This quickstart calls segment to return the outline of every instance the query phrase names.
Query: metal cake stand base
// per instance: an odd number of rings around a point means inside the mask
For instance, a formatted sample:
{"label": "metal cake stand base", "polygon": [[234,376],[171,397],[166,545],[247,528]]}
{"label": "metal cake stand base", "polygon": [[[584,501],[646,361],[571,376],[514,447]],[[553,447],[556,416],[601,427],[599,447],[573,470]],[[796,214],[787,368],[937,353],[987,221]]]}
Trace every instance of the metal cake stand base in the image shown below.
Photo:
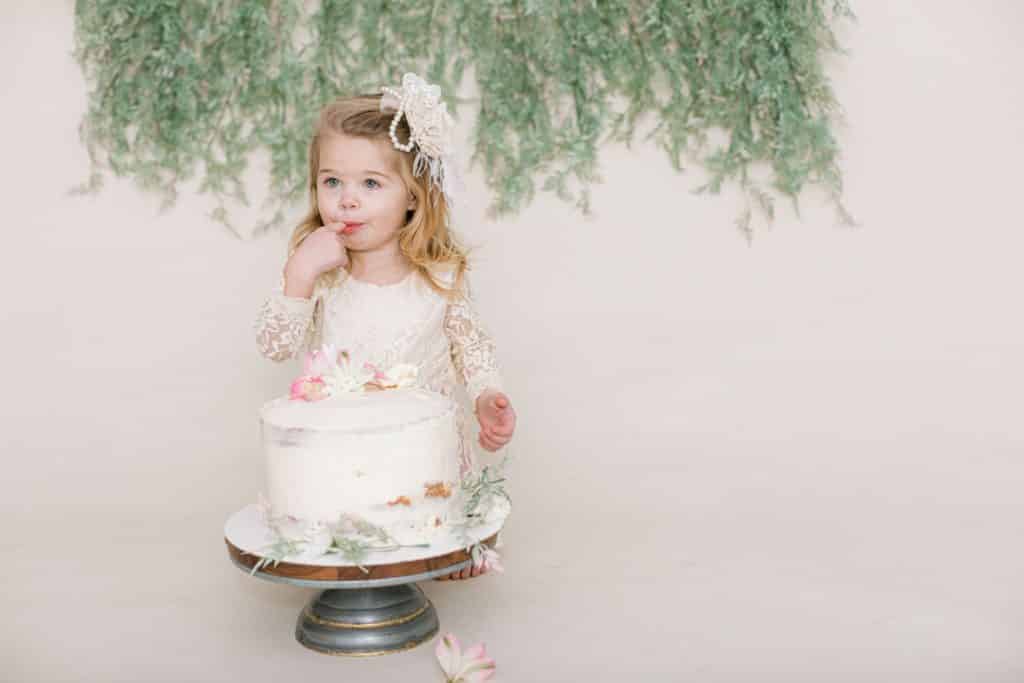
{"label": "metal cake stand base", "polygon": [[413,583],[393,586],[353,590],[333,589],[322,591],[311,600],[299,617],[295,633],[298,642],[310,649],[327,654],[353,656],[371,656],[403,651],[431,639],[439,631],[439,621],[435,610],[420,588]]}
{"label": "metal cake stand base", "polygon": [[[341,656],[366,657],[405,651],[429,640],[439,631],[439,620],[435,608],[415,583],[459,571],[471,565],[471,557],[455,536],[443,536],[432,542],[430,548],[403,549],[395,552],[372,554],[362,569],[333,556],[269,564],[252,575],[269,581],[319,589],[298,616],[294,636],[301,645],[321,653]],[[260,518],[255,505],[234,513],[225,526],[225,540],[232,562],[248,574],[260,559],[258,549],[266,546],[266,535],[269,531]],[[477,529],[474,535],[493,547],[503,519]],[[385,559],[387,564],[371,564]]]}

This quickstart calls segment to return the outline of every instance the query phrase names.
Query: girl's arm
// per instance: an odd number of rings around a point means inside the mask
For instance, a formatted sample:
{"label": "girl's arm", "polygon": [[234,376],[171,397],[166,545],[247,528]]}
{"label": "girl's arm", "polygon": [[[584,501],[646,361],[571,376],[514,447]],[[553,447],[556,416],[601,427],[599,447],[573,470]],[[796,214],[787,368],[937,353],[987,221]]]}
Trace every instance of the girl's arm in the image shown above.
{"label": "girl's arm", "polygon": [[497,364],[494,343],[483,327],[471,303],[467,289],[459,300],[448,305],[445,321],[445,329],[451,343],[452,360],[460,379],[467,387],[480,428],[478,439],[482,447],[491,452],[499,450],[511,441],[516,425],[516,414],[507,395],[502,391],[502,380]]}
{"label": "girl's arm", "polygon": [[458,300],[448,304],[444,325],[445,332],[450,342],[452,359],[458,378],[465,385],[474,407],[478,398],[487,390],[501,391],[503,383],[496,359],[496,350],[494,342],[485,330],[471,302],[468,288]]}
{"label": "girl's arm", "polygon": [[294,357],[304,350],[309,348],[319,323],[321,306],[319,291],[313,291],[312,287],[299,286],[300,294],[310,291],[309,297],[284,294],[296,291],[296,283],[289,281],[283,276],[273,293],[260,306],[254,325],[257,344],[260,353],[269,359],[278,362]]}

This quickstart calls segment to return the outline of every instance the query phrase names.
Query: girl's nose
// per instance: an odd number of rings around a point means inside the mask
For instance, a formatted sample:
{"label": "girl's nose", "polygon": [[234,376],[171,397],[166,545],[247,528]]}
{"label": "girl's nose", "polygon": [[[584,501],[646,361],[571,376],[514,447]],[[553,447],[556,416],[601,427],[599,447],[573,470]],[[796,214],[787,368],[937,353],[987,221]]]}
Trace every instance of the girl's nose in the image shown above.
{"label": "girl's nose", "polygon": [[351,192],[347,192],[342,195],[340,204],[344,208],[358,208],[358,201],[356,197]]}

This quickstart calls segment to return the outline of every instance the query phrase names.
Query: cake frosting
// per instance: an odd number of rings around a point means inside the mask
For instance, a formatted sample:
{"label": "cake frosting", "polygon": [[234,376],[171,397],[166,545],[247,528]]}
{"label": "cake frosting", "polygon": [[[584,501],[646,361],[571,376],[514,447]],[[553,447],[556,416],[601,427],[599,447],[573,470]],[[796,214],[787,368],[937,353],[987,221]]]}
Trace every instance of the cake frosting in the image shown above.
{"label": "cake frosting", "polygon": [[353,515],[383,529],[400,542],[420,542],[430,537],[436,528],[446,525],[459,496],[457,432],[454,403],[447,397],[417,387],[385,390],[341,393],[322,400],[310,401],[282,398],[267,403],[260,412],[265,456],[268,502],[273,513],[311,523],[336,521],[343,515]]}

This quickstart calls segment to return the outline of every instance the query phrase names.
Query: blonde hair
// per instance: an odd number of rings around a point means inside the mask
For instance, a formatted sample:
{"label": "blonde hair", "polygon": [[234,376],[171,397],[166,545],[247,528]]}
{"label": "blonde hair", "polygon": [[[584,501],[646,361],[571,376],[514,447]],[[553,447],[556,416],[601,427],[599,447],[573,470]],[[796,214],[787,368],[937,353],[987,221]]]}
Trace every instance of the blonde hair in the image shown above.
{"label": "blonde hair", "polygon": [[[435,291],[449,299],[454,299],[461,290],[465,274],[469,267],[467,251],[459,244],[449,225],[449,208],[441,190],[430,182],[427,173],[415,177],[412,170],[414,152],[405,152],[394,148],[389,135],[389,128],[395,112],[380,110],[381,93],[340,98],[321,109],[309,147],[309,174],[310,210],[294,230],[290,239],[288,252],[290,256],[306,237],[324,224],[318,208],[317,177],[319,170],[320,144],[327,135],[336,134],[386,141],[388,149],[397,154],[400,177],[416,199],[415,209],[407,213],[406,223],[399,231],[399,247],[418,272]],[[334,270],[320,275],[316,281],[319,286],[328,287],[337,283],[338,271]],[[439,280],[433,270],[439,267],[452,270],[454,275],[450,288]],[[410,136],[407,119],[402,117],[395,132],[400,140],[408,140]]]}

